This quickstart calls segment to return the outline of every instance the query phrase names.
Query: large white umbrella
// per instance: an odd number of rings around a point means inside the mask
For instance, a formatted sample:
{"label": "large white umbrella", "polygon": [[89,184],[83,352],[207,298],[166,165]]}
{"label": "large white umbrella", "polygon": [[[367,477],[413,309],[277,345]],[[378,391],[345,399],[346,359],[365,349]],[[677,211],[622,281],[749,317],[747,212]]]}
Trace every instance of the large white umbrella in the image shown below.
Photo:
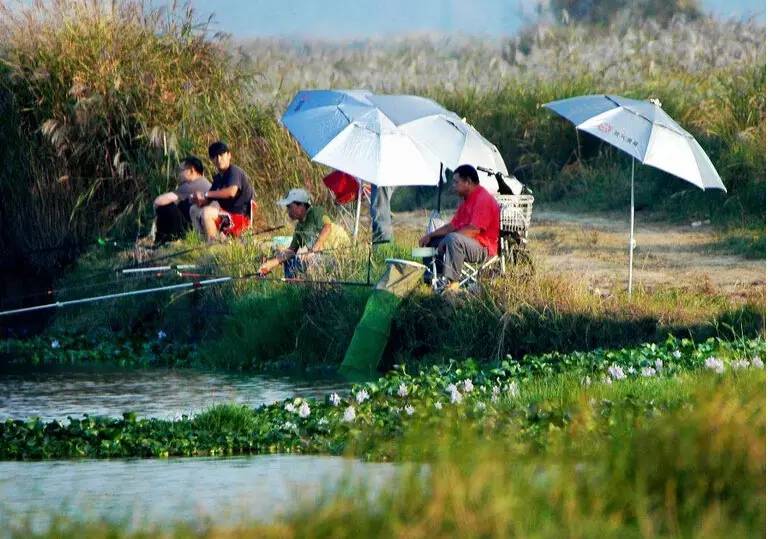
{"label": "large white umbrella", "polygon": [[[508,170],[501,155],[496,146],[486,139],[470,124],[453,112],[449,111],[433,100],[419,96],[407,95],[376,95],[369,96],[370,101],[389,118],[401,130],[417,142],[427,147],[436,154],[445,167],[453,169],[462,164],[467,164],[492,170],[507,175]],[[481,184],[493,193],[497,190],[497,184],[490,175],[481,175]]]}
{"label": "large white umbrella", "polygon": [[308,90],[297,93],[281,118],[283,124],[313,160],[349,174],[378,186],[437,185],[441,167],[440,159],[433,151],[396,126],[394,122],[371,101],[373,94],[363,90],[342,91],[338,90]]}
{"label": "large white umbrella", "polygon": [[715,168],[704,151],[695,139],[666,113],[658,102],[636,100],[610,95],[589,95],[548,102],[544,106],[574,123],[577,129],[591,134],[629,154],[632,158],[629,254],[629,276],[628,293],[632,293],[633,252],[635,247],[634,228],[634,164],[635,160],[662,170],[691,183],[702,189],[726,189]]}

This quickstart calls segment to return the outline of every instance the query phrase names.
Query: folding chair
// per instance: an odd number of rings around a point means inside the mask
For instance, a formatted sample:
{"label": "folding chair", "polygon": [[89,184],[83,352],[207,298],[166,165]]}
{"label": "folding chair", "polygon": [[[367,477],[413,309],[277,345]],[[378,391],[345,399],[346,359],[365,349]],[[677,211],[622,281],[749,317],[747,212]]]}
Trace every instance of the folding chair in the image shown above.
{"label": "folding chair", "polygon": [[472,263],[465,261],[463,265],[459,282],[459,288],[465,288],[477,284],[483,273],[486,273],[497,265],[502,264],[502,257],[495,255],[480,263]]}
{"label": "folding chair", "polygon": [[[359,227],[360,205],[361,199],[365,198],[370,205],[370,187],[360,182],[353,176],[344,172],[336,170],[323,178],[323,182],[332,194],[334,199],[334,205],[339,211],[340,219],[356,239]],[[356,202],[355,210],[353,211],[344,206],[352,202]]]}

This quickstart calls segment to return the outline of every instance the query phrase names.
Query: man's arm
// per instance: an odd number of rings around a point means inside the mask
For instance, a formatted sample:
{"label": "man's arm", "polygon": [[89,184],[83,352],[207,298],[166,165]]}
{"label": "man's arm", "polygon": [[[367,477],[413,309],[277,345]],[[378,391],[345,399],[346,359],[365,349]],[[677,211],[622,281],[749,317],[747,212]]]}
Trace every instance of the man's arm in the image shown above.
{"label": "man's arm", "polygon": [[157,208],[161,206],[165,206],[167,205],[174,204],[178,202],[179,198],[175,192],[168,192],[160,195],[154,200],[154,207]]}
{"label": "man's arm", "polygon": [[420,238],[419,243],[421,247],[427,246],[433,238],[437,238],[448,235],[456,230],[452,223],[449,222],[430,233],[426,234]]}
{"label": "man's arm", "polygon": [[326,239],[331,231],[331,223],[325,223],[318,236],[311,250],[309,251],[321,251],[324,245]]}
{"label": "man's arm", "polygon": [[206,193],[205,196],[208,199],[224,199],[233,198],[238,195],[239,187],[236,185],[230,186],[215,190],[211,190]]}

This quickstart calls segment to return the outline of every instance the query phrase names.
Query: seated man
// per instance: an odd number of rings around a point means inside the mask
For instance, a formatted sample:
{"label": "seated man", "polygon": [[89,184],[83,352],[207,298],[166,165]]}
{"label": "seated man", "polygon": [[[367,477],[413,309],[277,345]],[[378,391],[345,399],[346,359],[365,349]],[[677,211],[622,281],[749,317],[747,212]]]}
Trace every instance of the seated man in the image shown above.
{"label": "seated man", "polygon": [[181,237],[191,224],[189,213],[194,193],[207,191],[211,188],[211,184],[203,175],[204,171],[202,162],[197,157],[189,156],[181,161],[178,171],[179,186],[176,190],[159,195],[154,201],[155,219],[154,227],[155,231],[154,239],[158,244]]}
{"label": "seated man", "polygon": [[342,227],[332,222],[321,207],[311,205],[309,194],[303,189],[291,189],[285,198],[278,201],[279,205],[286,207],[289,217],[297,222],[292,240],[289,248],[263,263],[258,272],[265,276],[281,263],[284,265],[284,273],[286,278],[295,278],[298,273],[306,271],[307,267],[315,253],[335,249],[349,244],[349,237]]}
{"label": "seated man", "polygon": [[245,230],[250,227],[250,216],[251,201],[254,195],[253,189],[247,176],[244,171],[235,165],[231,164],[231,152],[225,143],[218,141],[209,146],[209,156],[218,172],[213,178],[213,184],[208,191],[195,193],[194,201],[197,206],[191,208],[190,215],[194,227],[212,243],[219,238],[219,232],[229,235],[238,236]]}
{"label": "seated man", "polygon": [[479,179],[476,169],[469,165],[461,165],[453,172],[453,188],[463,200],[451,222],[423,236],[418,245],[437,247],[438,270],[450,283],[448,288],[457,288],[464,262],[482,262],[486,259],[497,254],[500,224],[500,212],[498,204],[492,195],[479,184]]}

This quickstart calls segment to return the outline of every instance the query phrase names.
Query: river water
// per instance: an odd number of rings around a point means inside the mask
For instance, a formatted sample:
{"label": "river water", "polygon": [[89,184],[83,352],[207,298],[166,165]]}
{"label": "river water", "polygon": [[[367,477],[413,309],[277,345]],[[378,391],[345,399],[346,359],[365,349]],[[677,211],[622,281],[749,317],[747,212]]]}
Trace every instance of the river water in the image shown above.
{"label": "river water", "polygon": [[195,526],[203,526],[208,522],[224,525],[255,521],[267,522],[306,506],[312,507],[334,491],[343,482],[352,485],[364,485],[364,492],[373,497],[393,481],[399,468],[395,464],[367,463],[341,457],[265,455],[248,457],[56,461],[32,462],[0,462],[0,537],[25,525],[35,532],[45,531],[56,516],[76,521],[108,521],[130,530],[164,527],[181,522]]}
{"label": "river water", "polygon": [[55,419],[64,420],[69,416],[80,418],[84,413],[101,416],[120,417],[123,412],[131,411],[140,416],[170,419],[185,414],[195,414],[215,404],[237,402],[253,407],[294,396],[322,398],[333,391],[341,393],[349,388],[349,384],[337,378],[309,379],[281,376],[254,375],[205,372],[183,369],[146,369],[142,370],[117,370],[43,371],[0,373],[0,421],[8,418],[25,419],[37,416],[47,421]]}
{"label": "river water", "polygon": [[[218,524],[237,523],[247,520],[270,521],[304,503],[311,503],[343,479],[365,482],[367,492],[375,493],[393,477],[397,467],[390,464],[365,463],[341,457],[266,455],[232,458],[89,460],[28,462],[0,462],[0,537],[27,521],[34,531],[44,531],[55,515],[77,520],[107,520],[132,529],[170,525],[179,521],[201,526],[208,520]],[[0,419],[40,417],[45,420],[64,420],[84,414],[119,417],[126,411],[136,412],[140,416],[167,418],[196,413],[218,403],[238,402],[253,407],[294,396],[324,398],[328,393],[348,391],[349,384],[338,379],[310,380],[285,376],[250,375],[166,369],[128,370],[0,372]]]}

